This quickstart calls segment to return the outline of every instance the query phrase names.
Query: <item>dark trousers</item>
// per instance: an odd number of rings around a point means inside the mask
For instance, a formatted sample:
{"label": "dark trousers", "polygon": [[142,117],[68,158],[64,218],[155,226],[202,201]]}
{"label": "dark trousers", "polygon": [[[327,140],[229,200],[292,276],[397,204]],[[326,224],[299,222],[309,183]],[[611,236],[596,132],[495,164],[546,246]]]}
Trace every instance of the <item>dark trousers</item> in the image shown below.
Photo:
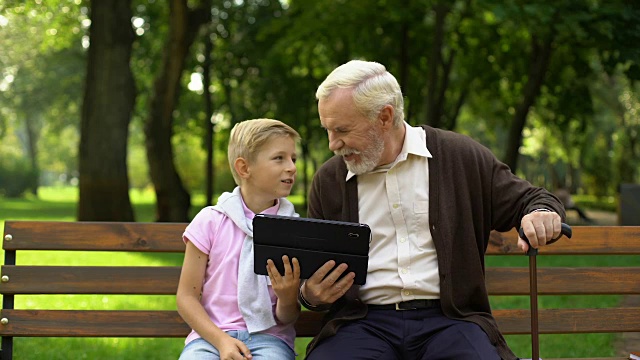
{"label": "dark trousers", "polygon": [[325,339],[316,346],[306,359],[311,360],[443,360],[471,360],[475,359],[490,360],[499,360],[500,358],[485,332],[476,324],[469,322],[452,320],[443,315],[439,308],[400,311],[392,310],[370,310],[366,318],[351,322],[342,326],[335,336]]}

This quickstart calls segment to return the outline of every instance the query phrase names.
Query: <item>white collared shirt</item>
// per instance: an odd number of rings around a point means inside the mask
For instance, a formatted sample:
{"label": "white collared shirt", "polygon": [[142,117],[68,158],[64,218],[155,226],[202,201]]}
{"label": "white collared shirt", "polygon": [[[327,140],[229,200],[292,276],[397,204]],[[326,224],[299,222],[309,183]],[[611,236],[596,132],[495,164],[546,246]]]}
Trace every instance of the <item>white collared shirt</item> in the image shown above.
{"label": "white collared shirt", "polygon": [[[426,134],[422,128],[409,126],[405,121],[406,134],[402,150],[394,162],[377,168],[366,174],[358,175],[359,222],[368,224],[372,231],[372,239],[369,252],[369,264],[366,284],[360,287],[360,297],[365,303],[376,304],[387,304],[416,299],[439,298],[440,289],[437,257],[429,226],[429,178],[428,159],[433,157],[426,146]],[[355,174],[348,172],[347,180]]]}

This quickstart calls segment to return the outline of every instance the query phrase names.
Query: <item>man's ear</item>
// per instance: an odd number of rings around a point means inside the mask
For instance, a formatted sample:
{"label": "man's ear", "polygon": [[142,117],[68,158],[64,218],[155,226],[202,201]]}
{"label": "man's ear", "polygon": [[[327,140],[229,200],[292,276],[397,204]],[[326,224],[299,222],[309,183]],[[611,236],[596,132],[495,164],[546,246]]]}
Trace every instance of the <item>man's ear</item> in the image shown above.
{"label": "man's ear", "polygon": [[381,110],[378,116],[378,118],[381,123],[384,130],[390,130],[393,126],[394,110],[392,106],[390,105],[385,105]]}
{"label": "man's ear", "polygon": [[236,172],[239,176],[239,177],[244,179],[248,177],[250,174],[249,168],[249,164],[247,160],[241,157],[238,157],[234,162],[234,167]]}

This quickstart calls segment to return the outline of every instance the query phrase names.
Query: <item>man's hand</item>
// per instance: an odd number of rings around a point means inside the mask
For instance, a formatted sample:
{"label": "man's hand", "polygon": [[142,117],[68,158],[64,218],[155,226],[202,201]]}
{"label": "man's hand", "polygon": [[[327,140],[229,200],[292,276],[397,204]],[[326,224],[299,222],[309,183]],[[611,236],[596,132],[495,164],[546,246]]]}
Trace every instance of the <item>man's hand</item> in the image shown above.
{"label": "man's hand", "polygon": [[[538,248],[545,245],[552,240],[558,238],[561,234],[561,218],[556,212],[542,211],[537,211],[528,214],[523,217],[521,221],[521,227],[533,248]],[[528,252],[529,246],[524,239],[518,238],[518,245],[524,252]]]}
{"label": "man's hand", "polygon": [[327,304],[331,304],[337,300],[346,293],[349,288],[353,285],[355,276],[354,272],[347,273],[343,278],[338,281],[338,279],[347,269],[347,264],[343,263],[338,266],[334,269],[336,262],[331,259],[321,267],[303,284],[302,290],[302,295],[307,302],[314,306],[318,306]]}

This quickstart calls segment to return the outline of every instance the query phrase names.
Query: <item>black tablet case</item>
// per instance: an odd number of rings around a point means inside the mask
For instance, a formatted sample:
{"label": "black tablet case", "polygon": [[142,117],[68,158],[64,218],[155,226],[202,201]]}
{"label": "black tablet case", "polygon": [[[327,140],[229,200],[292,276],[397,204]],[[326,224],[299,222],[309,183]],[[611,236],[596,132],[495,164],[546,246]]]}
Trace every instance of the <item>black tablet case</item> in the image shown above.
{"label": "black tablet case", "polygon": [[371,238],[370,228],[365,224],[315,219],[262,214],[258,214],[253,218],[254,252],[254,273],[262,275],[267,275],[266,267],[267,259],[272,259],[281,274],[284,274],[283,255],[288,255],[290,259],[296,257],[300,263],[301,279],[307,279],[320,267],[330,260],[335,260],[337,265],[345,262],[349,267],[342,275],[355,271],[354,283],[360,285],[366,283],[369,245]]}

